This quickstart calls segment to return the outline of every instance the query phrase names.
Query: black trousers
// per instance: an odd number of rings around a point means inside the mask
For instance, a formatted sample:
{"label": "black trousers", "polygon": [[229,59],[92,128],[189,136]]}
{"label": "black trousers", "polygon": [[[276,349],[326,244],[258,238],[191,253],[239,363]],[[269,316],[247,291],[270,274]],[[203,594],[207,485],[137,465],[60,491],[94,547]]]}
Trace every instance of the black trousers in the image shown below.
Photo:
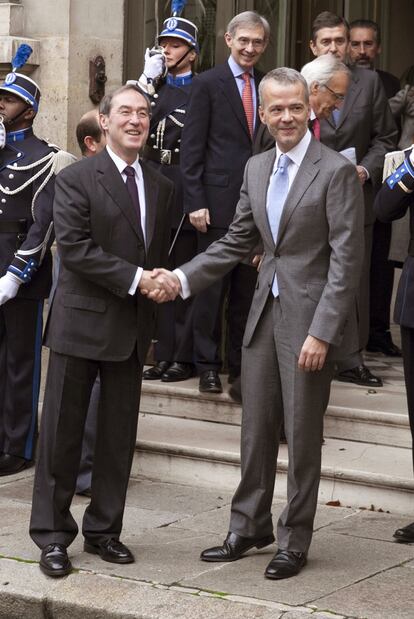
{"label": "black trousers", "polygon": [[9,301],[0,307],[0,452],[24,458],[28,460],[33,459],[37,439],[38,405],[41,365],[43,313],[43,301],[38,300],[17,298]]}
{"label": "black trousers", "polygon": [[413,469],[414,467],[414,329],[400,326],[401,334],[401,338],[404,372],[405,382],[406,388],[408,409],[410,426],[413,444]]}
{"label": "black trousers", "polygon": [[101,362],[58,354],[51,351],[40,432],[39,449],[34,483],[30,535],[40,549],[52,542],[69,546],[78,533],[78,527],[70,511],[70,506],[75,490],[81,456],[83,432],[92,389],[99,369],[101,389],[97,420],[95,450],[92,474],[92,498],[84,514],[82,531],[85,538],[95,543],[111,538],[118,539],[121,531],[128,482],[135,446],[142,370],[135,351],[127,361],[117,362]]}
{"label": "black trousers", "polygon": [[[193,315],[192,310],[193,298],[185,300],[178,296],[175,301],[163,304],[158,309],[156,339],[157,341],[154,348],[154,356],[157,361],[165,361],[187,363],[193,363]],[[191,230],[182,229],[174,246],[170,259],[169,268],[173,269],[192,259],[197,254],[197,237],[195,229]],[[171,241],[174,237],[177,230],[172,230]]]}
{"label": "black trousers", "polygon": [[390,310],[394,278],[394,268],[392,264],[388,259],[391,239],[392,224],[375,221],[373,232],[373,240],[371,256],[370,279],[370,325],[369,334],[370,338],[374,340],[389,331],[390,327]]}
{"label": "black trousers", "polygon": [[[236,376],[240,374],[241,362],[241,346],[246,323],[253,296],[257,278],[256,268],[244,263],[240,263],[224,278],[206,289],[195,296],[193,308],[194,342],[194,358],[198,373],[208,370],[220,370],[222,365],[221,352],[222,312],[225,296],[228,291],[227,321],[228,331],[227,356],[229,373]],[[225,235],[228,230],[209,228],[207,233],[198,233],[198,253],[205,251],[211,243]]]}

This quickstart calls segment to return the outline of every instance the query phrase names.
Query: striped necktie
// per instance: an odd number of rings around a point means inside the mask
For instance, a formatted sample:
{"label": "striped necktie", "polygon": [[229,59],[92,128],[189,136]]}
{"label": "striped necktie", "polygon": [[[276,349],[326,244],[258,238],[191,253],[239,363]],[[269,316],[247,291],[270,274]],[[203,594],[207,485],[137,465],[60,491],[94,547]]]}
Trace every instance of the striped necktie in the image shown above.
{"label": "striped necktie", "polygon": [[250,79],[250,75],[247,71],[242,74],[242,78],[244,81],[244,85],[242,95],[242,102],[251,138],[253,137],[254,125],[254,109],[252,91]]}

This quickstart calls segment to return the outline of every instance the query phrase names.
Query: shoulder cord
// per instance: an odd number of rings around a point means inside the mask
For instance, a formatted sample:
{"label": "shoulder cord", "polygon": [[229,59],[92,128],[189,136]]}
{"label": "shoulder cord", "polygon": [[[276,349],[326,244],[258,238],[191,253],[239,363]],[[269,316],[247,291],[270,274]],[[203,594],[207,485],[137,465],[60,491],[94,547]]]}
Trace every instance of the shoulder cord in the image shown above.
{"label": "shoulder cord", "polygon": [[15,171],[25,171],[33,169],[46,161],[46,165],[37,172],[24,183],[16,189],[10,190],[0,185],[0,190],[6,195],[12,196],[22,191],[48,170],[50,168],[45,178],[35,193],[32,200],[31,207],[32,218],[35,221],[34,205],[38,195],[42,190],[55,172],[56,162],[55,152],[51,152],[41,159],[31,164],[24,166],[19,166],[19,167],[11,165],[5,166],[9,169]]}

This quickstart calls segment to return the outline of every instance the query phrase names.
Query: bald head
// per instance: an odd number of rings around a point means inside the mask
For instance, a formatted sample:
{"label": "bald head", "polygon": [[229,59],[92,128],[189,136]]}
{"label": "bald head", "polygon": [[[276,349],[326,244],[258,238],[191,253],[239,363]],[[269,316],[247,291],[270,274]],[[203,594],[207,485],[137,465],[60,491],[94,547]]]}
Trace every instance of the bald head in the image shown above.
{"label": "bald head", "polygon": [[81,118],[76,129],[76,135],[79,147],[83,156],[89,157],[99,153],[106,146],[106,140],[99,121],[99,111],[96,109],[92,109],[84,114]]}

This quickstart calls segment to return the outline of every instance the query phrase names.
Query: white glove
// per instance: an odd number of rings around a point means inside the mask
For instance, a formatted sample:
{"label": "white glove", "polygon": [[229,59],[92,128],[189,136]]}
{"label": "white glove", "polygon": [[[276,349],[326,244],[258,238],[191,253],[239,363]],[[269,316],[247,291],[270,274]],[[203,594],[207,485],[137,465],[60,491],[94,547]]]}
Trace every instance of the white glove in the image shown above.
{"label": "white glove", "polygon": [[4,276],[0,278],[0,305],[2,305],[11,299],[15,297],[18,291],[19,287],[22,282],[10,272],[7,272]]}
{"label": "white glove", "polygon": [[411,150],[412,149],[409,157],[412,165],[414,166],[414,144],[412,144],[411,146]]}
{"label": "white glove", "polygon": [[165,65],[165,58],[161,49],[154,48],[150,51],[147,47],[144,59],[145,60],[143,73],[147,79],[154,80],[158,78],[164,73]]}

